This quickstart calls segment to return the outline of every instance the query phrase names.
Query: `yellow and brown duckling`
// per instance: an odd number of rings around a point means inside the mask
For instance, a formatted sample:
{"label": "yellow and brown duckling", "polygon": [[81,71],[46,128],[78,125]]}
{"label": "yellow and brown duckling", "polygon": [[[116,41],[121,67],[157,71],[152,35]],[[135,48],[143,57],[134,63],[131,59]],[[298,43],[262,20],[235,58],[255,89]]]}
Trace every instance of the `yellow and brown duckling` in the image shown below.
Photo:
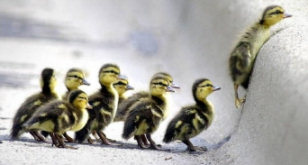
{"label": "yellow and brown duckling", "polygon": [[[38,108],[51,101],[52,100],[57,99],[57,95],[55,91],[56,82],[55,73],[53,69],[49,68],[44,68],[41,74],[40,82],[41,86],[41,92],[40,92],[29,97],[28,97],[17,111],[13,119],[13,124],[11,130],[11,137],[12,139],[16,139],[24,132],[22,129],[22,125],[29,120],[32,116],[37,110]],[[29,133],[33,136],[35,140],[40,141],[44,141],[44,137],[40,135],[37,131],[29,131]]]}
{"label": "yellow and brown duckling", "polygon": [[88,97],[86,93],[81,90],[75,90],[69,93],[68,100],[56,100],[46,104],[45,106],[40,107],[36,113],[23,125],[23,128],[30,131],[35,130],[39,130],[49,132],[52,139],[52,143],[57,147],[61,148],[65,148],[67,147],[63,141],[62,134],[68,131],[78,131],[83,128],[86,124],[89,117],[88,112],[86,108],[92,108],[88,104]]}
{"label": "yellow and brown duckling", "polygon": [[112,144],[107,138],[103,132],[103,129],[110,124],[113,120],[115,116],[118,104],[118,100],[119,98],[118,94],[113,85],[115,83],[121,78],[120,73],[120,69],[117,65],[113,64],[106,64],[101,67],[99,74],[99,82],[102,88],[97,92],[93,94],[89,98],[89,104],[94,108],[89,111],[90,115],[90,118],[86,126],[81,130],[74,135],[76,135],[75,140],[80,143],[87,139],[90,144],[94,142],[89,138],[89,134],[94,133],[98,135],[102,142],[102,144]]}
{"label": "yellow and brown duckling", "polygon": [[206,79],[200,79],[195,81],[193,85],[192,90],[193,96],[196,103],[195,105],[187,106],[183,107],[177,115],[172,119],[168,125],[163,141],[167,143],[176,140],[180,140],[187,145],[189,151],[195,151],[196,147],[192,145],[189,139],[198,135],[202,131],[208,128],[211,124],[213,120],[214,116],[214,108],[212,104],[206,98],[214,91],[220,90],[220,87],[215,87],[210,80]]}
{"label": "yellow and brown duckling", "polygon": [[291,17],[291,15],[285,13],[284,9],[279,6],[270,6],[266,8],[260,21],[259,21],[246,31],[246,33],[242,36],[240,40],[232,52],[229,61],[229,67],[232,79],[234,83],[235,97],[235,104],[238,109],[245,101],[245,98],[238,98],[238,88],[240,85],[246,89],[248,88],[250,77],[251,76],[256,57],[259,51],[264,44],[271,36],[270,31],[270,27],[274,25],[280,21],[285,18]]}
{"label": "yellow and brown duckling", "polygon": [[[114,87],[118,93],[119,97],[118,106],[118,110],[119,108],[119,106],[126,98],[124,94],[129,90],[133,90],[134,89],[129,83],[127,78],[125,77],[123,78],[122,78],[115,83],[114,82]],[[115,121],[123,121],[126,114],[127,113],[121,113],[121,111],[117,110],[114,120]]]}
{"label": "yellow and brown duckling", "polygon": [[72,68],[66,73],[65,80],[65,85],[67,89],[67,92],[63,95],[62,99],[65,100],[67,99],[69,93],[73,90],[80,89],[78,88],[82,85],[90,85],[90,84],[85,78],[85,73],[80,69],[76,68]]}
{"label": "yellow and brown duckling", "polygon": [[[151,134],[158,128],[160,121],[165,118],[166,103],[166,94],[169,92],[174,92],[169,81],[165,77],[161,76],[157,76],[151,79],[150,86],[150,96],[146,98],[141,99],[137,101],[129,108],[127,116],[124,125],[124,130],[122,136],[124,139],[128,139],[134,136],[137,141],[139,147],[144,148],[160,149],[155,143],[151,137]],[[144,136],[151,143],[148,147],[143,138]]]}
{"label": "yellow and brown duckling", "polygon": [[[66,74],[64,83],[67,89],[67,92],[62,96],[62,100],[67,100],[68,98],[68,96],[71,91],[79,89],[80,86],[83,85],[90,85],[90,84],[85,78],[85,74],[81,69],[75,68],[70,68]],[[74,141],[67,133],[63,133],[63,135],[69,143]],[[46,132],[42,132],[42,133],[45,137],[47,135]]]}
{"label": "yellow and brown duckling", "polygon": [[[124,121],[125,119],[126,114],[128,113],[129,107],[131,107],[135,102],[140,100],[143,98],[145,98],[150,97],[150,93],[146,91],[140,91],[142,92],[138,92],[129,97],[120,103],[118,109],[117,114],[120,114],[121,118],[118,118],[118,120]],[[152,79],[156,77],[161,77],[165,78],[166,81],[168,81],[168,85],[169,85],[173,88],[177,89],[181,88],[175,84],[171,75],[165,72],[158,72],[152,76]]]}

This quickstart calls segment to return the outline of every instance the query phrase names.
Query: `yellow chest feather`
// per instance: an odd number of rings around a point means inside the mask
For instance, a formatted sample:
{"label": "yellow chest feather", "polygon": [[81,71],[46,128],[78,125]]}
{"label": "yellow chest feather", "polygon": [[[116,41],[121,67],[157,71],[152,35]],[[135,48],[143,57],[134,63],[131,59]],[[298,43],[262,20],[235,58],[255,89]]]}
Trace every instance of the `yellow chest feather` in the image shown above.
{"label": "yellow chest feather", "polygon": [[71,130],[74,131],[78,131],[83,128],[86,124],[88,120],[89,116],[88,112],[86,110],[82,110],[82,114],[80,119],[77,119],[75,124],[72,126]]}

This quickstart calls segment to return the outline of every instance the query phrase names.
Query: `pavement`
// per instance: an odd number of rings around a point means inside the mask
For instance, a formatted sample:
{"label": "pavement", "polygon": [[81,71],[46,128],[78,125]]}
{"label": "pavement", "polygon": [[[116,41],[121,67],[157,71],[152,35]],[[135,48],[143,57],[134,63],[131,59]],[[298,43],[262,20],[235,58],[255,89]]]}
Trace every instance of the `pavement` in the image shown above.
{"label": "pavement", "polygon": [[[112,164],[206,164],[210,165],[231,164],[241,165],[250,164],[289,164],[306,165],[308,161],[307,104],[308,76],[307,72],[308,60],[308,22],[307,1],[275,0],[270,2],[253,0],[249,1],[238,0],[232,1],[163,1],[145,1],[131,0],[123,2],[90,0],[86,2],[81,0],[71,1],[65,0],[56,2],[49,0],[45,1],[25,0],[14,1],[1,0],[0,7],[0,92],[2,96],[0,100],[0,164],[99,164],[103,163]],[[106,62],[112,62],[119,65],[123,74],[127,75],[131,84],[138,90],[147,90],[150,77],[157,71],[168,71],[182,88],[170,96],[170,114],[153,135],[154,140],[162,144],[165,151],[140,150],[133,139],[126,141],[121,138],[123,123],[112,123],[105,131],[108,137],[118,140],[121,146],[104,146],[97,143],[93,145],[81,144],[83,145],[72,144],[79,150],[57,149],[46,143],[36,143],[28,134],[24,134],[19,141],[10,141],[8,136],[12,118],[17,109],[27,96],[39,90],[39,73],[45,67],[55,67],[58,83],[57,90],[61,95],[65,90],[63,79],[67,70],[72,67],[79,67],[85,69],[92,86],[81,88],[90,94],[99,88],[97,77],[98,69]],[[273,31],[283,29],[269,40],[262,48],[258,56],[248,91],[240,90],[241,95],[246,95],[247,100],[242,110],[238,110],[234,108],[233,88],[227,67],[229,55],[240,34],[260,17],[264,8],[272,4],[282,5],[293,17],[282,21],[274,27]],[[209,148],[208,152],[187,153],[183,144],[178,142],[163,144],[161,140],[168,122],[182,106],[193,103],[191,92],[191,86],[195,79],[205,77],[211,79],[215,85],[223,87],[221,91],[212,94],[209,99],[215,107],[215,119],[211,127],[191,140],[195,145]]]}

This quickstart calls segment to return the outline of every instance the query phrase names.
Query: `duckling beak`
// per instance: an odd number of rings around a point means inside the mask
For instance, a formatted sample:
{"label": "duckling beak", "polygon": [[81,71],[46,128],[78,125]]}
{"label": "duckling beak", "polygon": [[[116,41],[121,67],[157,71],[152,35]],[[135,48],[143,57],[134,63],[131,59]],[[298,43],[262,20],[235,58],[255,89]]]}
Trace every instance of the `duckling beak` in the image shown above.
{"label": "duckling beak", "polygon": [[171,87],[176,89],[180,89],[180,86],[176,85],[178,84],[173,83],[172,82]]}
{"label": "duckling beak", "polygon": [[293,16],[290,14],[285,13],[283,17],[284,18],[288,18]]}
{"label": "duckling beak", "polygon": [[119,74],[118,76],[118,80],[119,80],[123,79],[121,80],[125,79],[124,80],[128,78],[124,75]]}
{"label": "duckling beak", "polygon": [[166,91],[169,92],[175,92],[173,88],[170,86],[168,86]]}
{"label": "duckling beak", "polygon": [[215,87],[214,85],[213,90],[213,91],[217,91],[221,89],[221,87]]}
{"label": "duckling beak", "polygon": [[88,103],[86,107],[86,109],[93,109],[93,107]]}
{"label": "duckling beak", "polygon": [[90,83],[84,79],[82,79],[82,85],[88,85],[89,87]]}
{"label": "duckling beak", "polygon": [[128,84],[127,85],[126,90],[134,90],[134,87]]}

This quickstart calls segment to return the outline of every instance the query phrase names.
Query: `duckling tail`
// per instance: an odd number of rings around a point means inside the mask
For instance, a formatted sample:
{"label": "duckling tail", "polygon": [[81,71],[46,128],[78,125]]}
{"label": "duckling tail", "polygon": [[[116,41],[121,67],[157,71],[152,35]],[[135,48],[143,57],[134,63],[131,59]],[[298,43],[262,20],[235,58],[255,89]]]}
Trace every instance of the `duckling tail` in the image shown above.
{"label": "duckling tail", "polygon": [[75,134],[75,141],[79,143],[82,143],[83,142],[89,137],[90,131],[89,127],[87,125],[79,131],[78,130]]}
{"label": "duckling tail", "polygon": [[168,127],[164,136],[163,141],[163,142],[168,143],[172,141],[173,141],[174,135],[174,130],[170,127]]}
{"label": "duckling tail", "polygon": [[135,122],[135,118],[134,118],[130,116],[128,117],[127,118],[124,124],[124,130],[122,136],[124,139],[128,139],[133,136],[134,131],[135,133],[136,126],[137,126]]}
{"label": "duckling tail", "polygon": [[10,134],[12,141],[14,139],[18,139],[19,136],[24,132],[25,132],[24,127],[23,128],[21,124],[13,124],[11,131],[11,134]]}

